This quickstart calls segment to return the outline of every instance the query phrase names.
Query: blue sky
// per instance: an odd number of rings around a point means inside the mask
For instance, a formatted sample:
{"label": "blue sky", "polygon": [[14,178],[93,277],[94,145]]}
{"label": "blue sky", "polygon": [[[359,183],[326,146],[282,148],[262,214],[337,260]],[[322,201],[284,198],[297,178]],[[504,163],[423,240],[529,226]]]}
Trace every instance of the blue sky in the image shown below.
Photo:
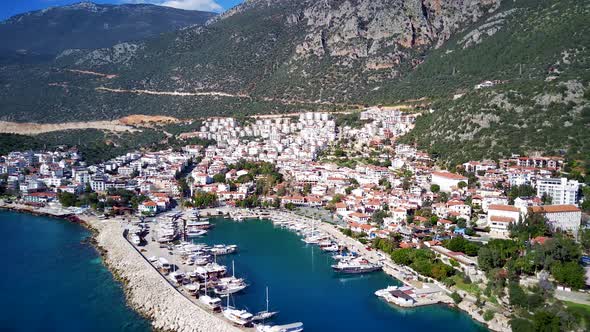
{"label": "blue sky", "polygon": [[[185,9],[191,9],[213,11],[220,12],[228,9],[242,2],[242,0],[92,0],[96,3],[110,3],[114,4],[129,3],[149,3]],[[0,21],[17,14],[33,10],[41,9],[52,6],[57,6],[80,2],[82,0],[0,0]]]}

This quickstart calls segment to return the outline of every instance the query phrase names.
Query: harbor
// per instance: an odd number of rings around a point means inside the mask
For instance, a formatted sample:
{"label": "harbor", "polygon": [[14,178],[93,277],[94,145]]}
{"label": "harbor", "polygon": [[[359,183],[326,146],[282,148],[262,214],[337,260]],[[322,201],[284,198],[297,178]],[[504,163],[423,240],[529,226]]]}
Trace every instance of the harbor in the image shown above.
{"label": "harbor", "polygon": [[[265,211],[260,214],[252,211],[232,211],[232,218],[228,218],[228,210],[200,210],[201,216],[206,216],[211,226],[203,236],[187,238],[192,245],[181,242],[183,233],[178,230],[178,238],[169,245],[164,245],[158,242],[159,237],[148,235],[138,248],[153,267],[163,273],[167,281],[195,305],[209,311],[214,315],[246,330],[259,331],[264,329],[254,324],[243,324],[231,320],[225,315],[206,308],[199,299],[205,294],[203,278],[196,278],[195,271],[203,271],[202,267],[223,266],[225,275],[212,276],[210,280],[232,278],[242,280],[247,286],[233,293],[229,299],[222,294],[216,293],[214,283],[208,285],[208,297],[219,298],[221,310],[229,305],[232,309],[253,315],[266,310],[279,312],[266,323],[270,326],[275,324],[286,328],[300,321],[307,331],[322,331],[329,321],[326,316],[309,314],[324,311],[351,312],[345,317],[338,316],[337,326],[342,330],[352,331],[386,329],[381,320],[392,322],[404,317],[419,317],[425,313],[436,312],[432,319],[444,319],[448,315],[455,320],[461,316],[459,325],[464,324],[464,330],[484,330],[466,315],[454,309],[443,306],[420,307],[423,303],[415,304],[409,309],[397,309],[374,294],[378,290],[393,286],[404,286],[412,282],[408,276],[403,284],[382,271],[383,263],[372,256],[361,257],[380,269],[358,273],[335,269],[340,262],[333,257],[348,251],[339,250],[346,246],[353,248],[352,243],[345,244],[346,239],[327,234],[323,228],[318,223],[304,221],[300,218],[289,228],[288,214]],[[224,255],[211,255],[210,261],[190,262],[187,255],[182,253],[187,247],[199,252],[199,258],[204,258],[202,252],[216,247],[236,245],[236,252]],[[155,223],[150,225],[156,235],[161,223],[166,224],[171,215],[159,217]],[[433,322],[428,319],[416,319],[415,324],[424,324],[424,328]],[[181,274],[184,281],[175,283],[175,278]],[[430,304],[441,302],[429,298]],[[268,289],[270,308],[266,303]],[[162,270],[162,262],[167,263],[166,268]],[[201,294],[195,295],[195,286]],[[220,212],[227,217],[217,217]],[[182,217],[191,219],[186,213]]]}
{"label": "harbor", "polygon": [[[399,304],[379,296],[376,292],[394,287],[414,287],[416,278],[412,272],[396,266],[392,267],[378,254],[365,248],[353,239],[348,238],[335,226],[279,211],[250,211],[224,208],[199,211],[210,226],[198,228],[207,231],[199,236],[187,238],[191,243],[204,245],[207,250],[219,250],[207,264],[216,263],[224,267],[227,277],[240,279],[247,286],[226,297],[221,293],[216,293],[214,283],[208,286],[198,278],[189,283],[175,281],[175,272],[182,272],[190,280],[198,264],[188,262],[181,251],[186,250],[178,237],[167,245],[157,242],[161,221],[170,220],[170,215],[161,215],[145,223],[148,230],[153,229],[154,239],[147,231],[138,242],[131,236],[136,232],[141,234],[139,218],[112,219],[106,220],[91,215],[81,215],[80,221],[95,230],[96,246],[102,250],[104,262],[116,277],[123,282],[128,304],[151,321],[154,329],[181,331],[300,331],[323,331],[328,324],[335,324],[335,328],[345,331],[372,330],[384,329],[393,324],[411,328],[428,329],[432,326],[446,326],[469,331],[482,331],[486,328],[473,321],[467,314],[447,306],[425,305],[444,302],[437,299],[431,299],[409,305]],[[372,264],[376,264],[381,268],[365,273],[342,273],[333,267],[339,263],[333,258],[345,253],[344,247]],[[208,288],[210,298],[218,298],[220,310],[231,309],[239,316],[243,314],[254,315],[267,311],[278,312],[272,319],[255,322],[248,317],[245,325],[237,322],[221,312],[215,311],[202,298],[204,286]],[[330,243],[314,240],[314,231],[321,237],[327,234]],[[335,322],[329,320],[330,313],[339,319]],[[228,218],[230,210],[236,219]],[[162,268],[167,261],[168,271]],[[194,295],[200,289],[202,294]]]}

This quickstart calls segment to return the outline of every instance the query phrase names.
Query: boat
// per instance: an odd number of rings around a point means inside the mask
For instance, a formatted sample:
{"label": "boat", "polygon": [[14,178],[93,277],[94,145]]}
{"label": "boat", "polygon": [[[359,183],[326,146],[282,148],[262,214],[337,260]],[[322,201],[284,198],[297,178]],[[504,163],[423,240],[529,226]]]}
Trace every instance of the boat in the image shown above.
{"label": "boat", "polygon": [[237,293],[243,290],[248,286],[244,284],[229,284],[227,285],[217,285],[214,289],[215,294],[223,296],[226,296],[232,294]]}
{"label": "boat", "polygon": [[347,260],[342,260],[335,264],[331,267],[337,272],[343,273],[354,274],[367,273],[381,270],[382,268],[380,265],[372,263],[365,259],[361,257],[362,258],[358,258]]}
{"label": "boat", "polygon": [[303,331],[303,323],[299,322],[295,322],[297,323],[293,323],[284,325],[257,325],[256,328],[257,332],[299,332]]}
{"label": "boat", "polygon": [[340,246],[336,243],[330,241],[330,243],[326,245],[320,245],[320,249],[323,251],[330,252],[336,252],[340,250]]}
{"label": "boat", "polygon": [[187,291],[189,294],[194,295],[199,290],[200,286],[198,283],[192,283],[184,286],[184,287]]}
{"label": "boat", "polygon": [[229,300],[230,296],[228,294],[227,299],[227,305],[223,312],[224,317],[235,324],[242,326],[251,325],[253,316],[252,314],[245,310],[240,310],[233,307],[229,306]]}
{"label": "boat", "polygon": [[357,254],[354,252],[342,252],[339,254],[337,254],[331,257],[334,259],[337,260],[349,259],[357,257]]}
{"label": "boat", "polygon": [[205,278],[205,284],[204,288],[205,294],[199,297],[199,301],[212,311],[221,311],[221,299],[216,297],[211,297],[208,295],[207,278]]}
{"label": "boat", "polygon": [[269,302],[268,287],[266,287],[266,310],[256,313],[252,319],[254,321],[263,321],[271,318],[277,314],[279,313],[276,311],[269,311]]}
{"label": "boat", "polygon": [[225,255],[235,253],[237,250],[237,245],[214,245],[209,251],[215,255]]}
{"label": "boat", "polygon": [[220,311],[221,309],[221,299],[216,297],[211,297],[207,295],[203,295],[199,297],[199,301],[212,311]]}
{"label": "boat", "polygon": [[191,220],[189,220],[186,224],[187,227],[189,227],[201,229],[208,229],[212,227],[212,224],[208,221],[199,220],[201,221]]}
{"label": "boat", "polygon": [[189,237],[197,237],[205,235],[207,232],[206,230],[200,229],[188,229],[186,232],[186,236]]}
{"label": "boat", "polygon": [[216,294],[224,296],[230,295],[241,291],[248,286],[243,279],[235,277],[235,264],[232,260],[232,277],[221,278],[218,283],[214,290]]}

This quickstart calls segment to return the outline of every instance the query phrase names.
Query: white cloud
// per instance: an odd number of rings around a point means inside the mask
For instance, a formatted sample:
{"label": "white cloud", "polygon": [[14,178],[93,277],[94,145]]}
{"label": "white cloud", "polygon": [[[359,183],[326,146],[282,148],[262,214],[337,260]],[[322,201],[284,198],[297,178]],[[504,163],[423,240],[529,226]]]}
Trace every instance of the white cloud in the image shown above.
{"label": "white cloud", "polygon": [[148,3],[176,8],[190,10],[199,10],[206,11],[221,12],[224,10],[222,6],[218,4],[215,0],[122,0],[122,2],[129,3]]}
{"label": "white cloud", "polygon": [[163,6],[166,6],[183,9],[192,10],[213,11],[218,12],[223,11],[223,8],[214,0],[170,0],[162,3]]}

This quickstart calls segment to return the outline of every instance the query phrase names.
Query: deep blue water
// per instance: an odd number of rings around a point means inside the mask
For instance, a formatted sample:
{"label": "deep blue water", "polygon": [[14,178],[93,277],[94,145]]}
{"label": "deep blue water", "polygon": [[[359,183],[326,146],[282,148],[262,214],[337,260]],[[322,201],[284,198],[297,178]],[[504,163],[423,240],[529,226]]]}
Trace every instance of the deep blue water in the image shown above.
{"label": "deep blue water", "polygon": [[0,249],[2,253],[2,274],[0,278],[0,331],[150,331],[150,324],[126,305],[122,288],[102,264],[99,254],[91,245],[80,242],[91,234],[82,226],[61,220],[3,211],[0,211]]}
{"label": "deep blue water", "polygon": [[271,309],[281,311],[274,322],[281,324],[302,321],[306,331],[487,331],[482,326],[476,323],[467,315],[459,311],[443,306],[432,306],[413,309],[398,309],[377,298],[373,293],[377,290],[399,282],[382,272],[366,275],[345,277],[334,273],[329,266],[334,262],[328,255],[314,246],[306,245],[296,234],[284,229],[276,228],[268,221],[249,220],[244,223],[238,223],[223,219],[214,219],[215,226],[208,235],[196,241],[211,244],[238,244],[239,254],[219,258],[218,262],[226,264],[231,269],[232,259],[235,263],[236,276],[245,278],[251,285],[244,292],[233,297],[232,304],[239,308],[245,308],[253,312],[265,309],[265,287],[269,286]]}
{"label": "deep blue water", "polygon": [[[337,276],[330,268],[331,258],[316,247],[305,245],[295,233],[273,227],[272,223],[263,221],[249,221],[245,223],[236,223],[223,219],[216,219],[216,226],[202,241],[212,244],[218,243],[239,244],[239,253],[218,259],[229,266],[235,260],[236,274],[247,279],[251,285],[231,303],[254,312],[265,308],[265,286],[270,288],[271,309],[280,311],[275,323],[303,322],[307,331],[486,331],[461,312],[440,305],[409,310],[398,309],[383,302],[373,295],[374,291],[397,282],[383,273],[349,277]],[[92,246],[81,242],[90,233],[81,226],[61,220],[0,211],[0,226],[2,258],[2,274],[0,285],[0,331],[149,331],[151,324],[126,306],[123,291],[102,263],[99,255]]]}

